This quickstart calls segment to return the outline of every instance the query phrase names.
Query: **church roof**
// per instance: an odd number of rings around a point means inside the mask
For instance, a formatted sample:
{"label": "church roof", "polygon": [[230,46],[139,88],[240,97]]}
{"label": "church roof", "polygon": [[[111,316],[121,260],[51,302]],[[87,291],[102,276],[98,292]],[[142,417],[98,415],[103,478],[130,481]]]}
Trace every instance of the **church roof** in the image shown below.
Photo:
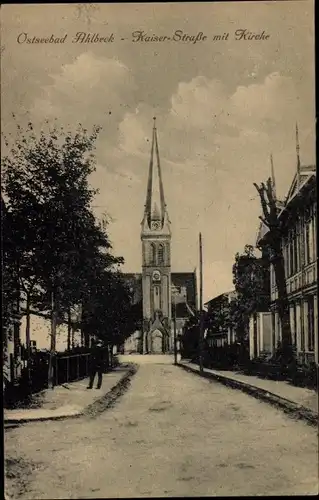
{"label": "church roof", "polygon": [[148,179],[145,207],[145,213],[149,226],[152,219],[161,220],[163,225],[166,208],[162,178],[158,142],[156,125],[154,117],[154,122],[152,140]]}
{"label": "church roof", "polygon": [[187,307],[186,303],[182,303],[184,302],[176,304],[176,318],[187,318],[190,316],[190,312]]}
{"label": "church roof", "polygon": [[176,273],[172,272],[171,275],[171,281],[172,285],[176,287],[180,287],[185,286],[187,295],[187,303],[195,309],[197,305],[197,299],[196,301],[197,293],[196,280],[196,276],[195,272],[180,272]]}
{"label": "church roof", "polygon": [[133,294],[133,302],[136,303],[141,301],[142,299],[142,274],[140,273],[123,273],[122,276],[124,280],[128,287],[132,290]]}
{"label": "church roof", "polygon": [[[195,272],[182,272],[174,273],[174,271],[171,275],[171,285],[177,288],[186,287],[186,299],[187,303],[192,310],[196,309],[197,305],[197,295],[196,276]],[[133,289],[134,295],[134,303],[142,300],[142,273],[123,273],[123,278],[129,287]],[[188,311],[186,316],[190,316],[190,312],[184,302],[185,308],[187,309],[183,309],[183,315],[186,310]],[[177,304],[177,312],[179,315],[179,307],[183,307]],[[180,316],[176,315],[179,317],[185,317],[184,315]]]}

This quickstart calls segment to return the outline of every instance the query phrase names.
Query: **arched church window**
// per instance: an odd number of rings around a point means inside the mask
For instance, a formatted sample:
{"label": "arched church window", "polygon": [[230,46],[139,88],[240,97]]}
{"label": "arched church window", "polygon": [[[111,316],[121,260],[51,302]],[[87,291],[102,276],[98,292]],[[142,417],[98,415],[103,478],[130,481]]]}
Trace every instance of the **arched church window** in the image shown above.
{"label": "arched church window", "polygon": [[153,243],[151,243],[150,248],[150,262],[152,265],[156,265],[156,245]]}
{"label": "arched church window", "polygon": [[164,264],[164,245],[162,244],[159,245],[158,254],[158,263],[161,264],[159,265]]}

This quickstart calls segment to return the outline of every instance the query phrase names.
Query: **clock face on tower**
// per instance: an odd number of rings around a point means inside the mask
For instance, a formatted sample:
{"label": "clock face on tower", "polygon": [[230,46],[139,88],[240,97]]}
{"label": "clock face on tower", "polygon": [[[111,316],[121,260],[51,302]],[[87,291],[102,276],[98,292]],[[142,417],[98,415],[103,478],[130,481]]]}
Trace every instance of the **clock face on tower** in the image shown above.
{"label": "clock face on tower", "polygon": [[154,273],[153,274],[152,277],[153,281],[159,282],[161,280],[161,276],[160,271],[156,270],[152,272]]}
{"label": "clock face on tower", "polygon": [[160,221],[152,221],[151,224],[151,228],[152,230],[156,230],[160,229],[161,226]]}

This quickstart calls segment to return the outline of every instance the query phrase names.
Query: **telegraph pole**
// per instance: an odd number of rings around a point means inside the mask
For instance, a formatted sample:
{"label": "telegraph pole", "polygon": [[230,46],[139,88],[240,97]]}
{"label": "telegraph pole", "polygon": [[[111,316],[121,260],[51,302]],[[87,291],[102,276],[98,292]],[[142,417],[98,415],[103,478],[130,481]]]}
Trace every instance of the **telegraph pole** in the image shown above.
{"label": "telegraph pole", "polygon": [[199,363],[200,371],[202,374],[203,370],[203,339],[204,335],[203,312],[203,269],[202,246],[202,235],[203,234],[199,233],[199,257],[200,279],[200,305],[199,303],[200,309],[199,342]]}
{"label": "telegraph pole", "polygon": [[177,365],[177,344],[176,327],[176,297],[174,294],[174,364]]}

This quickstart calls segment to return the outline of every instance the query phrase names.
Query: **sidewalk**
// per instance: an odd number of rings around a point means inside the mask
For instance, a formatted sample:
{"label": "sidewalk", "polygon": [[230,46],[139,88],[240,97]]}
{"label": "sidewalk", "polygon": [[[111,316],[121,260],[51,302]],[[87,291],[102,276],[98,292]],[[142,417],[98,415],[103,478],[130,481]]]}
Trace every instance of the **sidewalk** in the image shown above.
{"label": "sidewalk", "polygon": [[[204,368],[204,377],[215,379],[224,384],[244,391],[260,399],[262,399],[274,404],[291,413],[291,412],[315,425],[318,423],[318,394],[316,391],[294,386],[285,381],[266,380],[255,376],[245,375],[237,372],[220,370],[216,370]],[[199,366],[186,360],[179,361],[179,366],[189,371],[199,374]]]}
{"label": "sidewalk", "polygon": [[76,417],[82,415],[89,407],[103,398],[110,392],[119,385],[133,373],[132,365],[127,364],[117,367],[113,371],[103,375],[103,381],[101,389],[87,389],[89,378],[71,383],[56,386],[53,390],[48,389],[33,397],[38,408],[19,409],[4,409],[4,424],[15,424],[33,421],[51,420],[55,420],[63,418]]}

